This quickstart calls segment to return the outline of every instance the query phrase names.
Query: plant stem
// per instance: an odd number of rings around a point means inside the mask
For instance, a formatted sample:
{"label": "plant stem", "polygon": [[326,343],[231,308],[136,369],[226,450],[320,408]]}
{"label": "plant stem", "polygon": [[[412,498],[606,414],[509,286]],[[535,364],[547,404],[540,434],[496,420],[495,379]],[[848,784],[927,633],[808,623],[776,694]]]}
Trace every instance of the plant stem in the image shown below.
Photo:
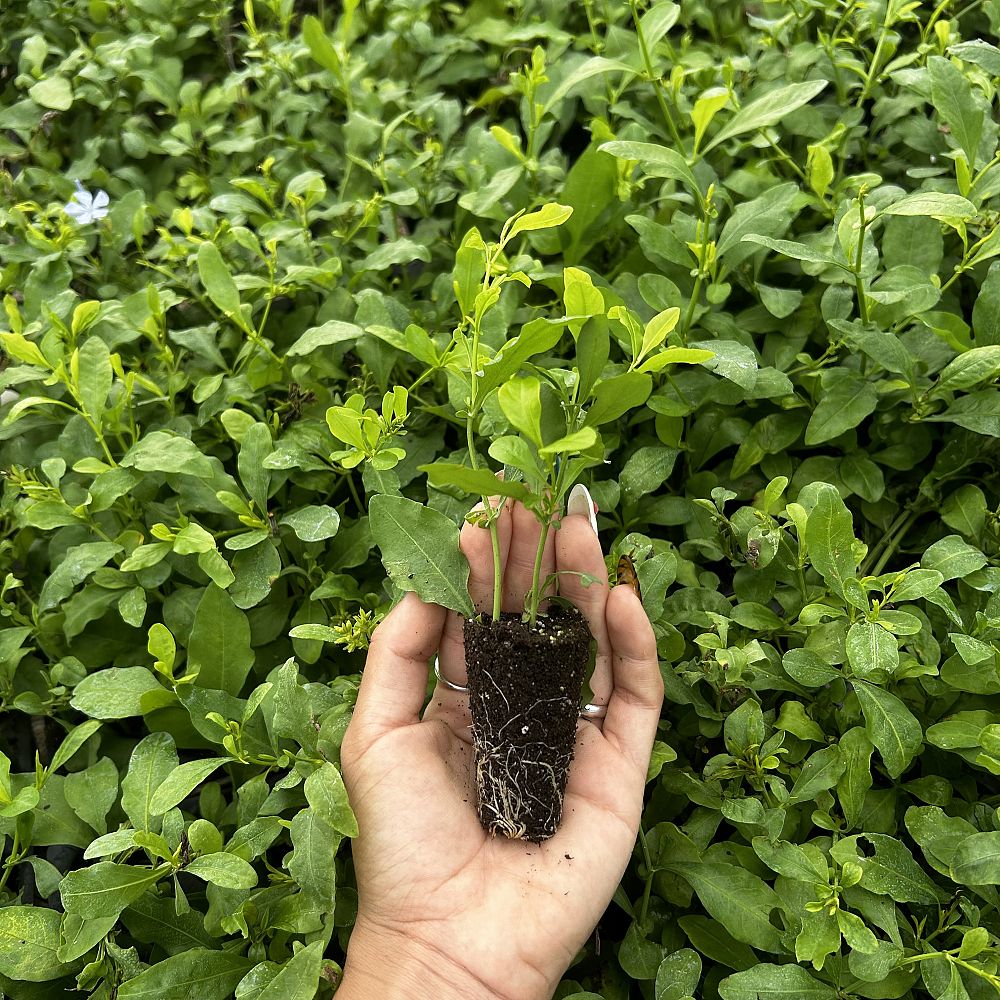
{"label": "plant stem", "polygon": [[353,479],[353,473],[349,470],[346,474],[347,485],[353,500],[358,510],[364,511],[366,509],[361,500]]}
{"label": "plant stem", "polygon": [[0,878],[0,891],[3,891],[11,871],[18,862],[19,844],[19,833],[16,826],[13,835],[11,850],[5,863],[3,875]]}
{"label": "plant stem", "polygon": [[872,60],[865,78],[861,93],[855,105],[859,108],[869,96],[871,88],[876,77],[883,47],[889,30],[893,4],[892,0],[888,0],[884,18]]}
{"label": "plant stem", "polygon": [[628,0],[639,43],[644,66],[648,77],[653,86],[661,112],[678,152],[684,154],[684,147],[672,115],[666,103],[660,79],[653,69],[650,55],[642,29],[635,0]]}
{"label": "plant stem", "polygon": [[532,584],[530,600],[529,621],[531,625],[535,624],[541,599],[540,588],[540,574],[545,545],[550,527],[550,522],[542,522],[532,575]]}
{"label": "plant stem", "polygon": [[653,875],[653,866],[644,831],[640,822],[638,837],[647,871],[638,924],[641,930],[644,927],[648,909]]}
{"label": "plant stem", "polygon": [[[479,404],[477,396],[478,384],[478,356],[480,331],[478,316],[473,329],[473,338],[470,362],[470,377],[471,381],[470,396],[466,421],[466,433],[470,462],[473,469],[478,469],[479,465],[474,440],[474,423]],[[489,524],[494,570],[492,620],[498,622],[501,612],[502,586],[502,570],[496,521],[497,516],[488,496],[482,496],[482,501],[491,511]],[[490,270],[490,263],[488,259],[484,279],[484,287],[488,286]]]}
{"label": "plant stem", "polygon": [[[858,240],[857,255],[853,267],[861,321],[866,324],[870,322],[870,314],[861,273],[863,258],[863,248],[867,225],[865,213],[864,191],[862,189],[858,197],[859,203],[860,225]],[[863,356],[863,363],[866,356]]]}
{"label": "plant stem", "polygon": [[872,575],[876,576],[880,574],[889,560],[896,551],[904,536],[918,516],[918,511],[912,510],[907,513],[905,518],[892,538],[887,543],[877,562],[873,567]]}

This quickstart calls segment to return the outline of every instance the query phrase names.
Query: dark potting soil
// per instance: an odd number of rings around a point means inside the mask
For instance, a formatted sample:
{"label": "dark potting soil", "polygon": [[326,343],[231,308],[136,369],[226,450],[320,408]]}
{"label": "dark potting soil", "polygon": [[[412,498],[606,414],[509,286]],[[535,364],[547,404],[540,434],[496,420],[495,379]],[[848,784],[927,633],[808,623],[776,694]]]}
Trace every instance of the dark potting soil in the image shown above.
{"label": "dark potting soil", "polygon": [[555,605],[532,626],[522,620],[520,613],[504,613],[496,624],[488,615],[465,621],[464,636],[475,759],[479,818],[489,832],[538,843],[554,835],[560,821],[569,766],[573,756],[581,693],[589,662],[592,637],[584,617],[576,608]]}

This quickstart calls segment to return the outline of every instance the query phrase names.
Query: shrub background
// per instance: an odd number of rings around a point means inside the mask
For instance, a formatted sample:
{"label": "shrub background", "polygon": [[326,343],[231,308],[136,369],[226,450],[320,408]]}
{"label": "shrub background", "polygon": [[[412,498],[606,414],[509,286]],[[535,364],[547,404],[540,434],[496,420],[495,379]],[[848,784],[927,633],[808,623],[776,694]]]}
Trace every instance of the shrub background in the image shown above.
{"label": "shrub background", "polygon": [[[68,990],[98,998],[182,995],[297,1000],[331,995],[356,906],[348,840],[355,827],[336,763],[371,628],[392,599],[364,513],[370,493],[399,491],[460,519],[466,500],[428,487],[418,467],[461,446],[440,405],[455,388],[428,364],[461,320],[451,282],[455,248],[473,224],[493,238],[508,215],[555,200],[575,209],[565,227],[528,236],[519,251],[534,285],[507,289],[486,336],[495,348],[536,314],[561,315],[564,265],[581,269],[636,325],[675,305],[683,318],[666,343],[710,349],[713,360],[659,371],[647,404],[604,432],[610,463],[592,481],[606,543],[636,558],[668,690],[637,853],[597,935],[567,974],[560,998],[990,997],[998,994],[1000,738],[998,487],[1000,295],[996,97],[1000,3],[900,3],[496,3],[150,0],[29,0],[0,12],[0,268],[5,388],[20,394],[3,407],[0,686],[0,844],[0,989],[18,1000]],[[343,469],[324,412],[359,391],[375,406],[394,383],[411,387],[404,460],[392,470]],[[107,218],[80,226],[63,212],[76,180],[111,195]],[[626,356],[629,323],[613,319],[612,375]],[[486,432],[506,431],[496,410]]]}

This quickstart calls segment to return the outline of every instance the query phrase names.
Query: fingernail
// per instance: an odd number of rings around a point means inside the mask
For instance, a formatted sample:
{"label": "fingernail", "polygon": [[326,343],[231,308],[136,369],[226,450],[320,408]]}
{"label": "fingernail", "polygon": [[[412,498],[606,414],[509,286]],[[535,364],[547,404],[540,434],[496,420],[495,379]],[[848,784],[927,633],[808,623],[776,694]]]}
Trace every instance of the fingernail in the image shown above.
{"label": "fingernail", "polygon": [[594,502],[590,493],[584,485],[576,484],[571,491],[567,505],[567,515],[583,515],[587,517],[592,528],[596,535],[598,528]]}

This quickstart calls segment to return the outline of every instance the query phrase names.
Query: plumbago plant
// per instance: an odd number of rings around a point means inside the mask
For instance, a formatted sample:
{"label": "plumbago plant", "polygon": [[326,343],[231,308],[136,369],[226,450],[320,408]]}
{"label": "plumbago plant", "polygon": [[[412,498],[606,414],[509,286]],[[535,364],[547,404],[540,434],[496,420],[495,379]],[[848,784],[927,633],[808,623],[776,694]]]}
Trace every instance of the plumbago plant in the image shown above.
{"label": "plumbago plant", "polygon": [[[539,619],[540,605],[551,581],[540,576],[546,540],[574,482],[588,469],[604,463],[605,447],[598,430],[643,405],[652,390],[652,374],[677,364],[712,360],[712,351],[662,345],[681,318],[677,306],[664,309],[645,324],[623,304],[606,307],[603,295],[586,272],[569,267],[562,273],[561,316],[536,316],[494,349],[490,344],[490,314],[501,307],[504,286],[531,288],[531,258],[514,252],[515,241],[566,223],[573,209],[551,204],[506,220],[497,243],[486,243],[476,227],[468,232],[456,253],[453,286],[461,317],[450,344],[417,379],[417,385],[440,372],[454,381],[455,421],[464,424],[467,463],[437,462],[421,466],[431,488],[482,497],[482,509],[466,517],[491,533],[494,581],[490,615],[476,615],[465,587],[469,570],[459,550],[457,527],[447,518],[404,497],[382,494],[370,499],[372,530],[392,579],[401,587],[464,613],[480,819],[491,832],[538,841],[555,834],[576,733],[580,696],[593,641],[582,615],[567,613],[565,602]],[[501,609],[502,573],[497,521],[504,506],[492,497],[515,499],[536,515],[540,526],[531,582],[519,628]],[[364,433],[359,411],[341,407],[327,411],[330,430],[354,449],[345,459],[349,464],[367,456],[375,468],[395,464],[405,453],[393,446],[367,452],[365,444],[381,439]],[[532,359],[552,350],[569,330],[576,350],[562,362],[530,364]],[[492,426],[488,454],[503,466],[500,479],[483,464],[476,438],[487,420]],[[399,346],[419,359],[431,343],[412,327]],[[625,361],[609,365],[612,335],[621,345]],[[391,400],[406,399],[405,391],[396,386]],[[378,432],[383,436],[393,430],[384,418]]]}
{"label": "plumbago plant", "polygon": [[997,117],[1000,5],[994,0],[543,2],[400,0],[308,4],[286,0],[26,0],[0,8],[0,470],[0,993],[21,1000],[56,997],[330,1000],[357,908],[349,841],[357,828],[339,776],[339,753],[371,632],[399,590],[428,582],[409,549],[385,571],[394,520],[432,539],[454,570],[431,598],[471,615],[455,534],[475,496],[514,490],[546,520],[559,491],[580,480],[597,500],[605,548],[635,561],[667,691],[636,851],[597,933],[568,970],[557,1000],[995,998],[1000,980],[1000,164]]}

